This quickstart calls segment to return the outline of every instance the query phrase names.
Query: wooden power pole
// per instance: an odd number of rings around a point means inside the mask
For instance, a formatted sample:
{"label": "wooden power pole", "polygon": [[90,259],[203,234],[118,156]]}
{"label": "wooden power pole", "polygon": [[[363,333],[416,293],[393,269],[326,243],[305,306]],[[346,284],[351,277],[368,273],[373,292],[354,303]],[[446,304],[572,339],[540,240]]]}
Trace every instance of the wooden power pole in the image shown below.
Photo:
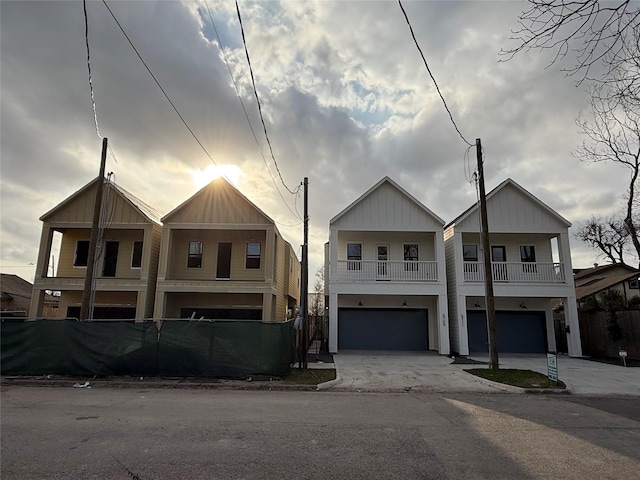
{"label": "wooden power pole", "polygon": [[102,206],[102,201],[104,182],[104,177],[106,162],[107,146],[108,142],[107,138],[103,138],[100,168],[96,189],[96,193],[92,223],[91,233],[88,252],[86,273],[81,305],[80,320],[87,320],[89,316],[90,303],[93,284],[96,250],[97,248],[100,214]]}
{"label": "wooden power pole", "polygon": [[305,370],[308,366],[307,362],[308,340],[308,177],[304,177],[304,212],[303,216],[304,226],[304,237],[302,249],[302,267],[301,290],[302,324],[302,352],[301,365]]}
{"label": "wooden power pole", "polygon": [[490,361],[490,368],[495,370],[499,369],[496,329],[495,304],[493,288],[493,284],[491,258],[486,201],[486,197],[484,181],[483,163],[481,141],[480,139],[476,139],[477,160],[478,172],[478,179],[480,194],[480,209],[482,233],[481,231],[484,265],[486,305],[487,324],[489,345]]}

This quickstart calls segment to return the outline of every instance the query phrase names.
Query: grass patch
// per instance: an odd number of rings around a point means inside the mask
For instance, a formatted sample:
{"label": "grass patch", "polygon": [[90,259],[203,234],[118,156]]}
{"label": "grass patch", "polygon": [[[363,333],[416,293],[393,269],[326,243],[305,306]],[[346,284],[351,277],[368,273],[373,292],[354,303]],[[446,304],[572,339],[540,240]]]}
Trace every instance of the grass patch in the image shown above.
{"label": "grass patch", "polygon": [[562,389],[567,388],[563,381],[553,382],[546,375],[529,370],[507,369],[494,370],[484,368],[480,369],[466,369],[465,371],[474,375],[496,382],[523,388]]}
{"label": "grass patch", "polygon": [[336,369],[292,369],[288,375],[283,378],[283,383],[287,384],[304,385],[317,385],[336,378]]}

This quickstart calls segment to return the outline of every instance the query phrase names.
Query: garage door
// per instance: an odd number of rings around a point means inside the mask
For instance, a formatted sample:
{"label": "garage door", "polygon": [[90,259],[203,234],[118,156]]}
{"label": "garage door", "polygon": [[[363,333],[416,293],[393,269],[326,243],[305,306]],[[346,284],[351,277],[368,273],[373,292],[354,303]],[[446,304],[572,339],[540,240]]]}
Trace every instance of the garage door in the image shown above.
{"label": "garage door", "polygon": [[348,350],[394,350],[423,351],[428,349],[427,309],[356,309],[340,308],[338,314],[338,348]]}
{"label": "garage door", "polygon": [[[547,345],[545,321],[545,312],[497,311],[496,316],[496,328],[498,347],[498,351],[504,353],[546,353]],[[469,346],[469,352],[488,352],[488,337],[485,311],[467,311],[467,322]]]}

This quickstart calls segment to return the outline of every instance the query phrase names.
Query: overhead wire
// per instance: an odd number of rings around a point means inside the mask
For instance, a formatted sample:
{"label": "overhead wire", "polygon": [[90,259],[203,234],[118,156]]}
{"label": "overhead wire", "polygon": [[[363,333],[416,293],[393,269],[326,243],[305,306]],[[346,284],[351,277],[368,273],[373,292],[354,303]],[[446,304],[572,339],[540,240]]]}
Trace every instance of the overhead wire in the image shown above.
{"label": "overhead wire", "polygon": [[130,38],[105,0],[103,0],[103,3],[120,29],[123,34],[146,69],[162,92],[165,97],[172,107],[175,112],[181,120],[184,125],[199,145],[206,155],[214,165],[218,166],[217,162],[212,157],[194,132],[184,118],[158,80],[142,57]]}
{"label": "overhead wire", "polygon": [[87,54],[87,58],[88,78],[92,107],[94,122],[95,127],[98,138],[102,139],[104,137],[101,136],[98,123],[96,106],[93,87],[90,57],[89,37],[88,30],[88,17],[86,4],[86,0],[83,0],[83,5],[85,28],[85,41]]}
{"label": "overhead wire", "polygon": [[276,160],[268,134],[262,111],[260,100],[258,95],[253,71],[247,46],[243,24],[238,2],[235,0],[237,14],[241,30],[243,43],[252,82],[253,90],[257,103],[259,114],[262,124],[265,136],[272,158],[281,181],[284,186],[292,195],[296,195],[300,190],[300,184],[295,191],[290,189],[285,182],[282,176],[280,169]]}
{"label": "overhead wire", "polygon": [[417,40],[415,35],[411,24],[407,14],[400,0],[397,1],[403,13],[413,39],[416,46],[423,60],[425,66],[431,78],[447,112],[454,127],[461,139],[469,146],[474,146],[463,135],[457,125],[441,91],[432,72],[428,65],[427,61]]}
{"label": "overhead wire", "polygon": [[271,171],[261,146],[251,122],[246,108],[240,94],[239,88],[232,71],[230,65],[226,52],[224,48],[208,4],[208,0],[205,0],[205,3],[209,17],[221,50],[228,70],[238,98],[242,108],[249,127],[255,142],[258,147],[261,157],[277,192],[285,205],[291,213],[301,219],[300,214],[293,211],[288,204],[279,189],[276,181]]}

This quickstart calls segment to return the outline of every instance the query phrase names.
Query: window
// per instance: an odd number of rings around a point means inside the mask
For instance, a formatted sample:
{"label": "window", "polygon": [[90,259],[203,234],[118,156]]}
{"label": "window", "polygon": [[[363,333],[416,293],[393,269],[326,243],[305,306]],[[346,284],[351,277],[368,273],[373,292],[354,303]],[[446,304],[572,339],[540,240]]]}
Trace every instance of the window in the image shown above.
{"label": "window", "polygon": [[525,246],[520,246],[520,253],[521,261],[524,262],[536,262],[535,249],[536,248],[532,245],[523,245]]}
{"label": "window", "polygon": [[362,265],[361,263],[362,259],[362,243],[347,243],[347,270],[362,270]]}
{"label": "window", "polygon": [[491,251],[492,261],[495,262],[506,262],[506,247],[504,246],[491,246]]}
{"label": "window", "polygon": [[89,240],[78,240],[76,244],[76,248],[75,252],[74,263],[73,265],[76,267],[85,267],[87,266],[89,246]]}
{"label": "window", "polygon": [[477,262],[478,260],[478,249],[477,245],[463,245],[463,260],[466,261]]}
{"label": "window", "polygon": [[133,251],[132,255],[131,268],[141,268],[142,261],[143,241],[133,241]]}
{"label": "window", "polygon": [[629,288],[632,289],[638,289],[640,288],[639,279],[635,278],[637,279],[633,279],[629,280]]}
{"label": "window", "polygon": [[246,269],[260,269],[261,251],[261,242],[247,242],[246,253]]}
{"label": "window", "polygon": [[[418,271],[418,266],[417,262],[418,260],[418,244],[405,244],[404,249],[405,271]],[[411,262],[413,263],[406,263]]]}
{"label": "window", "polygon": [[190,241],[189,244],[188,257],[187,268],[202,268],[202,262],[203,246],[201,241]]}
{"label": "window", "polygon": [[218,251],[217,264],[216,279],[230,279],[232,243],[230,242],[219,242],[218,245]]}

